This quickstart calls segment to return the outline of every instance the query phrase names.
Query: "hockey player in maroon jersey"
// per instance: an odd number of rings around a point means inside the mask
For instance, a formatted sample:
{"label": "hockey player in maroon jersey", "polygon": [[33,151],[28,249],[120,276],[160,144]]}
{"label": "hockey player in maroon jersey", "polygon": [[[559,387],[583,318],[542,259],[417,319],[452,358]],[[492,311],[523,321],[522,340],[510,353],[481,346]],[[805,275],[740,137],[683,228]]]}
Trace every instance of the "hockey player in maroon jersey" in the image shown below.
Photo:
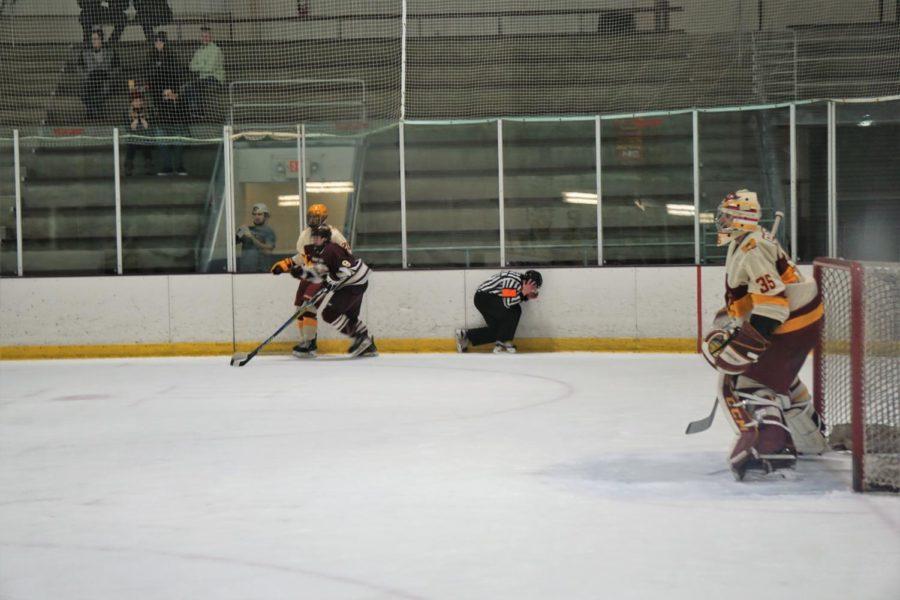
{"label": "hockey player in maroon jersey", "polygon": [[[311,266],[295,268],[293,275],[307,278],[312,282],[303,290],[304,298],[317,304],[323,300],[329,292],[334,292],[321,309],[322,318],[340,332],[353,339],[349,351],[352,356],[377,354],[374,340],[369,334],[366,326],[359,318],[362,299],[368,285],[369,267],[360,259],[353,256],[342,246],[331,241],[331,228],[326,225],[313,230],[311,238],[312,243],[304,248],[305,254],[310,258]],[[304,273],[296,273],[300,269]]]}
{"label": "hockey player in maroon jersey", "polygon": [[[276,275],[289,272],[300,280],[295,296],[294,304],[298,307],[302,305],[306,288],[312,281],[303,277],[297,277],[298,272],[302,273],[304,267],[311,266],[311,260],[305,251],[305,247],[310,247],[312,243],[312,232],[322,226],[328,226],[331,231],[331,241],[350,251],[350,247],[343,235],[336,227],[327,224],[328,212],[327,207],[323,204],[314,204],[307,210],[307,227],[301,231],[296,245],[297,255],[280,260],[271,267],[271,272]],[[299,358],[314,358],[317,353],[317,306],[311,306],[299,317],[297,322],[300,338],[299,343],[293,347],[293,354]]]}
{"label": "hockey player in maroon jersey", "polygon": [[827,449],[807,388],[797,376],[815,342],[823,311],[815,281],[805,281],[774,237],[759,226],[760,207],[755,191],[740,190],[726,196],[718,208],[717,223],[720,245],[728,244],[726,263],[726,305],[714,322],[715,329],[706,336],[702,347],[704,356],[711,365],[720,372],[718,396],[738,435],[728,460],[737,480],[743,480],[748,470],[766,473],[795,466],[797,452],[814,455]]}

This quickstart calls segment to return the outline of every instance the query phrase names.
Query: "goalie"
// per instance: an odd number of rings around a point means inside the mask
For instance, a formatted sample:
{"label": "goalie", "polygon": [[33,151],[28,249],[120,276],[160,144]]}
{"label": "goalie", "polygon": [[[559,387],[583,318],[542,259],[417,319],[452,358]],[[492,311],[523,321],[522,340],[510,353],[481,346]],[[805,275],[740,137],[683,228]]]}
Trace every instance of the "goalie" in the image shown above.
{"label": "goalie", "polygon": [[719,372],[718,399],[736,430],[737,436],[729,458],[730,466],[736,478],[742,481],[748,471],[770,472],[795,466],[797,453],[816,454],[824,451],[826,446],[808,390],[797,376],[816,340],[823,310],[816,283],[804,280],[772,234],[759,226],[760,206],[755,192],[744,189],[727,195],[718,208],[716,223],[719,245],[728,244],[726,263],[726,305],[714,320],[714,330],[707,334],[702,345],[704,357]]}

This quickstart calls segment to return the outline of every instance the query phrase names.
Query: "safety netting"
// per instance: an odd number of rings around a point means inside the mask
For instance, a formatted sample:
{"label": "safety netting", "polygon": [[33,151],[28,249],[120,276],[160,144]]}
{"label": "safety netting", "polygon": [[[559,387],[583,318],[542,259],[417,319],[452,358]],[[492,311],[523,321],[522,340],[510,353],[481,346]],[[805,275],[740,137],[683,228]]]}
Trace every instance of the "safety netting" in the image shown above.
{"label": "safety netting", "polygon": [[135,138],[159,135],[207,139],[227,123],[237,128],[306,123],[326,124],[335,132],[353,134],[399,120],[457,120],[520,116],[602,115],[780,103],[823,98],[881,97],[900,94],[900,34],[897,3],[858,0],[835,2],[805,0],[777,3],[686,0],[461,0],[449,3],[443,0],[255,0],[2,0],[0,16],[0,128],[38,129],[38,134],[91,136],[91,128],[116,126]]}

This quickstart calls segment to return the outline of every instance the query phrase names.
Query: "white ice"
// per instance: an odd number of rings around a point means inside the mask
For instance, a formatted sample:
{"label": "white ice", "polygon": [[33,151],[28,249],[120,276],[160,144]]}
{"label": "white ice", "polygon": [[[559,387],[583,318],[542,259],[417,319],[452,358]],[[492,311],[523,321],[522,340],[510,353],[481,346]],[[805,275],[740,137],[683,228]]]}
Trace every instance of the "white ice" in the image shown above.
{"label": "white ice", "polygon": [[242,368],[229,367],[227,357],[0,363],[0,596],[3,600],[244,599],[562,599],[895,600],[900,598],[900,497],[850,492],[848,457],[837,455],[801,460],[792,479],[738,484],[724,466],[733,433],[720,414],[709,432],[685,437],[685,423],[705,416],[712,403],[716,375],[695,355],[555,354],[483,355],[390,355],[345,362],[302,362],[289,357],[261,356]]}

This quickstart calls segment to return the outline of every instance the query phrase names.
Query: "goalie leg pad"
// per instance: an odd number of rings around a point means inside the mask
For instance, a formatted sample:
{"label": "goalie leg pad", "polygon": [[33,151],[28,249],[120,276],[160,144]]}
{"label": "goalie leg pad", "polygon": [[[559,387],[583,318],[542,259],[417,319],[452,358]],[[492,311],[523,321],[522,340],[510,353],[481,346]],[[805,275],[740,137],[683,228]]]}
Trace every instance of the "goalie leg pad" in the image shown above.
{"label": "goalie leg pad", "polygon": [[795,379],[790,388],[790,398],[784,410],[785,421],[790,431],[797,450],[800,454],[809,455],[820,454],[828,450],[828,445],[821,429],[821,422],[815,410],[809,393],[806,387],[799,379]]}
{"label": "goalie leg pad", "polygon": [[[719,389],[720,399],[738,433],[729,457],[729,463],[736,479],[743,480],[748,470],[757,470],[769,473],[779,469],[794,467],[796,454],[789,431],[785,425],[779,401],[762,395],[769,391],[752,384],[745,379],[730,375],[721,375]],[[741,389],[736,389],[740,381]]]}

